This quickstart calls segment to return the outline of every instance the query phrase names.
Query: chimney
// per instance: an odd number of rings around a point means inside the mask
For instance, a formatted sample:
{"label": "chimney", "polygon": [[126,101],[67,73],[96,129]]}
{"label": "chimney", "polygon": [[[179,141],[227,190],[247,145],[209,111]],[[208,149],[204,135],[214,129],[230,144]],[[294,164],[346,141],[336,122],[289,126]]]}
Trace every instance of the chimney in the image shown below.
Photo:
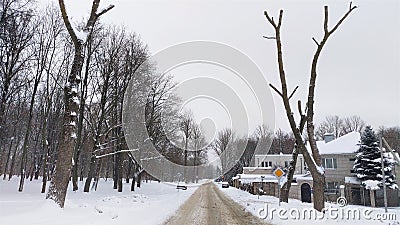
{"label": "chimney", "polygon": [[325,133],[324,135],[324,139],[325,143],[327,143],[334,140],[335,138],[334,134],[332,133]]}

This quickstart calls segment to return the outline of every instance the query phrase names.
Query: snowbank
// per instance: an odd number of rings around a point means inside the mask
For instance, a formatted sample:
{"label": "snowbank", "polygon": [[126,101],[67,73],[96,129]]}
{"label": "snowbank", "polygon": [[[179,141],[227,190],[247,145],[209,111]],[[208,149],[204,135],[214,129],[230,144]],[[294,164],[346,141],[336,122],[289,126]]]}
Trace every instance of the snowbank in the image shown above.
{"label": "snowbank", "polygon": [[163,222],[176,211],[179,207],[197,188],[197,186],[189,186],[186,191],[176,191],[176,185],[155,182],[147,183],[142,183],[142,188],[136,188],[134,192],[130,192],[130,184],[124,183],[124,190],[121,194],[112,188],[113,184],[112,180],[105,181],[101,179],[96,192],[83,193],[81,188],[78,192],[69,191],[64,209],[59,208],[53,201],[45,199],[45,194],[40,194],[41,184],[39,181],[25,182],[25,190],[21,193],[17,192],[19,179],[15,178],[10,181],[6,181],[0,180],[0,211],[2,215],[0,221],[1,225],[77,225],[87,225],[91,224],[102,225],[132,224],[147,225],[159,224]]}

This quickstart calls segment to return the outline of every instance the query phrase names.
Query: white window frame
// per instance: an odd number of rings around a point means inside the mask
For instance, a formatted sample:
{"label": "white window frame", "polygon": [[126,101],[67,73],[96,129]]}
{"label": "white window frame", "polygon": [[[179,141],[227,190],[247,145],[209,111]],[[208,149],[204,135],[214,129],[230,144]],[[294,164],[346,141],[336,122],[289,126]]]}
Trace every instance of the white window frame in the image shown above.
{"label": "white window frame", "polygon": [[[331,170],[337,169],[337,159],[335,158],[322,158],[322,164],[325,169],[333,169]],[[330,162],[331,167],[328,167],[328,162]]]}

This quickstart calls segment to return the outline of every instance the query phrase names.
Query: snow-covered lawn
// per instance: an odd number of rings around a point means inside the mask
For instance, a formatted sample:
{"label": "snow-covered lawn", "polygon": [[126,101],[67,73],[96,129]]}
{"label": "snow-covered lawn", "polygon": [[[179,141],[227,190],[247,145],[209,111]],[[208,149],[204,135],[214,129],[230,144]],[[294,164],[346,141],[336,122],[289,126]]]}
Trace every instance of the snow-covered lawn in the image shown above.
{"label": "snow-covered lawn", "polygon": [[99,182],[98,189],[89,193],[83,193],[80,187],[78,192],[68,191],[67,198],[64,209],[59,208],[53,201],[45,199],[45,194],[40,193],[41,185],[40,181],[25,181],[25,187],[22,193],[17,192],[19,179],[15,178],[10,181],[6,181],[0,180],[0,225],[87,225],[91,224],[100,225],[128,224],[149,225],[159,224],[163,222],[175,212],[179,207],[197,188],[197,186],[189,186],[186,191],[176,190],[176,185],[155,182],[143,183],[141,188],[136,188],[134,192],[130,192],[130,184],[125,184],[123,192],[119,193],[112,189],[113,184],[112,180],[104,181]]}
{"label": "snow-covered lawn", "polygon": [[[388,220],[381,220],[376,218],[385,212],[383,208],[375,208],[353,205],[348,205],[344,207],[340,207],[335,203],[326,203],[325,208],[332,210],[326,213],[322,219],[323,214],[318,212],[316,220],[312,213],[312,219],[308,219],[310,214],[307,210],[313,207],[312,203],[302,203],[301,201],[294,199],[289,199],[289,203],[281,203],[280,208],[278,205],[278,198],[271,196],[260,196],[252,195],[248,192],[242,191],[233,187],[225,188],[221,188],[221,184],[216,183],[222,191],[234,200],[243,206],[255,216],[259,216],[259,211],[261,208],[266,209],[261,212],[261,216],[266,217],[265,220],[273,224],[279,225],[282,224],[320,224],[322,223],[326,225],[333,224],[337,225],[340,224],[383,224],[395,224],[400,225],[400,207],[392,208],[388,208],[388,213],[395,214]],[[353,215],[358,215],[354,211],[360,212],[360,219],[356,216],[353,219]],[[269,215],[264,214],[267,211]],[[302,216],[306,215],[306,219]],[[280,213],[278,211],[282,209]]]}

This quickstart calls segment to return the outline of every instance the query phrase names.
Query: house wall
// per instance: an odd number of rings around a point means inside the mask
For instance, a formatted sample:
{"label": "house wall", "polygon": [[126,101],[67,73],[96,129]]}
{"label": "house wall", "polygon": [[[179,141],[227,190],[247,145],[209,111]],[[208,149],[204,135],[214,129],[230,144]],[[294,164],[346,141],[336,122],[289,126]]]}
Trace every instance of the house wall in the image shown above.
{"label": "house wall", "polygon": [[[260,167],[262,166],[262,162],[272,162],[272,167],[278,166],[282,168],[285,168],[285,162],[289,163],[292,159],[292,155],[290,154],[285,154],[281,155],[255,155],[255,159],[254,164],[255,167]],[[297,158],[295,174],[301,174],[305,173],[305,172],[304,168],[305,164],[303,157],[300,153]]]}
{"label": "house wall", "polygon": [[351,153],[353,154],[323,154],[322,153],[321,158],[335,158],[337,162],[337,168],[333,169],[331,169],[325,168],[326,183],[327,182],[337,182],[340,184],[344,184],[344,177],[348,176],[354,176],[354,174],[350,172],[353,169],[354,161],[349,160],[355,158],[355,153]]}
{"label": "house wall", "polygon": [[268,175],[272,174],[273,170],[272,168],[264,167],[243,167],[243,174],[264,174]]}

